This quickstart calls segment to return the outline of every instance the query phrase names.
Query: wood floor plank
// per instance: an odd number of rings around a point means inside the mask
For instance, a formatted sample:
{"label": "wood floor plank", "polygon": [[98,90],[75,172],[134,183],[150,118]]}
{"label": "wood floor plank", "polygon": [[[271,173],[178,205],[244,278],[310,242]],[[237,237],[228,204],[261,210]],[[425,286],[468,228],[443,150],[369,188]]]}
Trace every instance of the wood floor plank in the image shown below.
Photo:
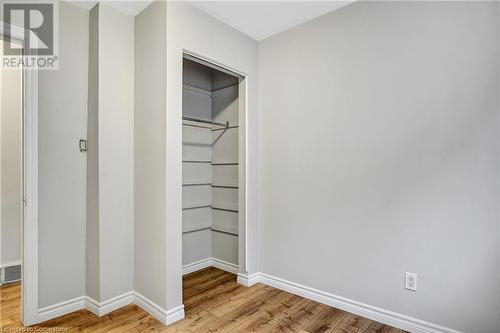
{"label": "wood floor plank", "polygon": [[[333,331],[333,333],[368,333],[368,330],[373,321],[353,314],[348,314],[343,320]],[[369,332],[372,333],[374,332]]]}
{"label": "wood floor plank", "polygon": [[209,311],[211,313],[217,316],[217,320],[204,327],[200,328],[197,332],[232,332],[234,329],[253,315],[265,304],[265,301],[279,293],[278,290],[271,288],[262,288],[260,293],[256,293],[249,297],[245,298],[232,300],[216,308]]}
{"label": "wood floor plank", "polygon": [[333,331],[344,319],[347,315],[347,313],[341,310],[332,307],[328,307],[325,309],[308,323],[304,326],[303,331],[311,333],[329,333]]}
{"label": "wood floor plank", "polygon": [[311,300],[308,300],[305,305],[290,315],[282,319],[271,331],[272,333],[291,332],[296,332],[300,330],[313,318],[328,306],[316,302]]}
{"label": "wood floor plank", "polygon": [[264,305],[252,316],[234,329],[233,332],[258,332],[263,329],[270,321],[277,318],[282,315],[292,306],[301,300],[301,297],[284,292],[280,292],[277,296],[271,299],[266,301]]}
{"label": "wood floor plank", "polygon": [[[398,329],[345,312],[259,283],[249,288],[237,284],[235,275],[211,267],[186,275],[183,279],[184,306],[186,318],[166,327],[136,305],[128,305],[100,318],[87,310],[82,310],[30,327],[31,331],[89,332],[96,333],[127,333],[152,332],[175,333],[204,333],[208,332],[235,333],[257,332],[264,333],[296,332],[303,333],[405,333]],[[0,286],[0,330],[20,331],[22,327],[20,316],[21,290],[20,283]]]}

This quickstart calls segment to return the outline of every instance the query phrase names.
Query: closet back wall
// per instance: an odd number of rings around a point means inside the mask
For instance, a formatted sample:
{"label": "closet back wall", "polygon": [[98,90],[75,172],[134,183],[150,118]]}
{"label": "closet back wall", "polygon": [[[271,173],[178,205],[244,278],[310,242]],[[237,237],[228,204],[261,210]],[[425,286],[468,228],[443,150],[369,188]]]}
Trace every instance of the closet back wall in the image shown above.
{"label": "closet back wall", "polygon": [[[466,332],[498,332],[500,307],[499,171],[499,17],[498,2],[366,2],[353,4],[265,40],[259,44],[259,160],[261,272],[374,306]],[[417,293],[403,290],[405,271],[418,273]]]}
{"label": "closet back wall", "polygon": [[[212,179],[210,163],[193,163],[185,161],[212,161],[212,134],[210,129],[188,126],[183,126],[183,195],[183,207],[188,208],[195,206],[210,206],[212,201],[212,196],[210,184]],[[191,117],[208,120],[212,120],[212,100],[211,96],[212,84],[211,69],[190,60],[184,59],[183,64],[183,116]],[[212,240],[210,227],[211,223],[211,207],[206,207],[183,210],[183,237],[182,246],[183,266],[211,257]],[[196,126],[210,127],[209,125],[192,123]],[[188,185],[196,183],[206,185]]]}

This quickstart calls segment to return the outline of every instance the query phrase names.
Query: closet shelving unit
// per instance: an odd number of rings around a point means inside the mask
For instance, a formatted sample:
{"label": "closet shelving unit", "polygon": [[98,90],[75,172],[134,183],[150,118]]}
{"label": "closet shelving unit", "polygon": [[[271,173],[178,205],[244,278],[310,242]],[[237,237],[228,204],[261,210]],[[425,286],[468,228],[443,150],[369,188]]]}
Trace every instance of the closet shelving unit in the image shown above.
{"label": "closet shelving unit", "polygon": [[233,272],[238,271],[239,259],[239,232],[240,214],[239,199],[240,195],[239,134],[239,89],[240,77],[233,75],[219,68],[185,58],[183,64],[183,83],[182,122],[183,131],[182,192],[183,205],[182,218],[182,262],[188,272],[188,267],[196,267],[201,263],[214,260]]}
{"label": "closet shelving unit", "polygon": [[[220,136],[224,135],[225,130],[238,128],[238,125],[231,125],[229,121],[222,123],[216,122],[209,120],[185,116],[183,116],[183,126],[205,129],[214,132],[222,131]],[[196,209],[209,208],[215,210],[235,213],[239,212],[237,205],[231,205],[220,203],[188,203],[183,205],[183,211]],[[209,229],[215,231],[232,235],[238,236],[238,231],[232,228],[210,225],[201,225],[196,227],[184,228],[183,233],[187,233]],[[214,183],[211,181],[184,181],[182,185],[184,187],[197,186],[209,186],[213,188],[233,189],[237,190],[240,186],[233,184]],[[211,160],[182,160],[183,164],[208,164],[213,167],[222,166],[238,166],[239,162],[215,162]]]}

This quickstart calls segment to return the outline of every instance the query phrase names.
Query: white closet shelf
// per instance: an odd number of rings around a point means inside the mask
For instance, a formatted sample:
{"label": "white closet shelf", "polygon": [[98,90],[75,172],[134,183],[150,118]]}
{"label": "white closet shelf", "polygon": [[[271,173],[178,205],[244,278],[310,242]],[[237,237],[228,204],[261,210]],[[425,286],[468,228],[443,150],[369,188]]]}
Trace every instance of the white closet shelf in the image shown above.
{"label": "white closet shelf", "polygon": [[238,188],[238,182],[232,181],[234,182],[228,181],[213,181],[212,179],[212,186],[215,187],[223,187],[234,188]]}
{"label": "white closet shelf", "polygon": [[238,213],[238,205],[233,203],[213,203],[211,206],[211,208],[215,210],[226,211],[236,213]]}
{"label": "white closet shelf", "polygon": [[210,208],[211,206],[211,202],[203,202],[201,203],[187,203],[183,206],[182,210],[187,210],[205,208]]}
{"label": "white closet shelf", "polygon": [[188,233],[205,230],[210,229],[213,227],[210,225],[198,225],[200,226],[196,226],[188,228],[183,229],[182,234]]}
{"label": "white closet shelf", "polygon": [[212,164],[213,166],[212,161],[208,160],[184,160],[181,162],[186,163],[191,163],[196,164],[194,163],[198,164],[196,163],[205,164]]}
{"label": "white closet shelf", "polygon": [[238,228],[233,226],[196,226],[198,227],[194,227],[183,229],[182,233],[184,234],[201,231],[205,230],[209,230],[222,233],[227,234],[234,236],[238,236]]}
{"label": "white closet shelf", "polygon": [[212,143],[210,142],[183,142],[183,145],[191,146],[204,147],[212,147]]}
{"label": "white closet shelf", "polygon": [[208,90],[191,85],[187,84],[183,84],[183,87],[184,89],[199,93],[210,96],[210,97],[212,96],[212,92],[209,90]]}
{"label": "white closet shelf", "polygon": [[201,180],[197,181],[184,181],[182,185],[183,186],[203,186],[208,185],[208,186],[212,185],[211,181],[209,180]]}
{"label": "white closet shelf", "polygon": [[234,236],[238,236],[238,227],[234,226],[215,225],[212,225],[211,230],[217,232],[219,232],[232,235]]}

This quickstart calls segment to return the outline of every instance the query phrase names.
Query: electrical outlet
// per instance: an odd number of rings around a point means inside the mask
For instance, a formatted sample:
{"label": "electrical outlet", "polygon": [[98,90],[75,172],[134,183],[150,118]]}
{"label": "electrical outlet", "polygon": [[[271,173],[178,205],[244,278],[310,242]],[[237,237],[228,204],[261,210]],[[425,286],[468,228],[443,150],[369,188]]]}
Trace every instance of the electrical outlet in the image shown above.
{"label": "electrical outlet", "polygon": [[405,289],[413,291],[417,291],[417,274],[408,272],[406,272],[405,275]]}

